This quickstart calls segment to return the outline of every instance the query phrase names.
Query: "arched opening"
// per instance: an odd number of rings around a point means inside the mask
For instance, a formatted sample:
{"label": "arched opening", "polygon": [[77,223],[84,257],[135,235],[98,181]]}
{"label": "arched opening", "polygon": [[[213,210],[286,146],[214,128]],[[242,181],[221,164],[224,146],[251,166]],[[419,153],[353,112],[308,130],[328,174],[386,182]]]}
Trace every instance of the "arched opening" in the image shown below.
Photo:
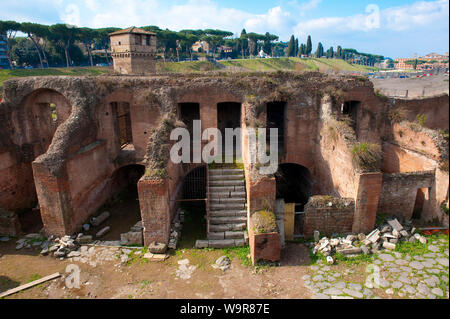
{"label": "arched opening", "polygon": [[348,117],[349,123],[351,127],[355,130],[355,134],[357,134],[357,123],[358,115],[361,103],[360,101],[355,101],[351,100],[353,101],[345,101],[342,107],[342,114]]}
{"label": "arched opening", "polygon": [[97,212],[95,217],[106,211],[110,212],[110,217],[103,223],[96,227],[92,227],[87,233],[94,236],[98,231],[109,225],[110,231],[100,240],[120,240],[120,234],[129,232],[132,227],[138,223],[141,219],[140,207],[139,202],[137,184],[139,180],[145,173],[145,166],[132,164],[122,167],[118,169],[112,174],[111,179],[110,198]]}
{"label": "arched opening", "polygon": [[[225,137],[225,128],[235,129],[241,127],[241,103],[233,102],[223,102],[217,104],[217,127],[221,133],[222,137],[222,155],[223,159],[222,162],[225,162],[225,146],[226,142]],[[238,141],[234,135],[233,140],[233,157],[232,161],[236,161],[236,148],[240,141]],[[231,158],[227,160],[231,161]]]}
{"label": "arched opening", "polygon": [[33,233],[38,232],[42,229],[43,225],[36,193],[31,163],[40,155],[45,153],[48,149],[53,139],[56,129],[70,116],[71,110],[71,106],[66,98],[59,92],[49,89],[39,89],[26,96],[22,103],[22,107],[13,115],[13,119],[17,122],[17,132],[13,139],[16,144],[20,145],[21,157],[22,162],[17,175],[17,186],[13,192],[17,206],[17,213],[22,232],[27,233]]}
{"label": "arched opening", "polygon": [[312,194],[312,186],[313,180],[309,170],[305,167],[301,165],[289,163],[280,164],[278,170],[275,174],[276,182],[276,199],[283,199],[286,204],[285,209],[293,209],[294,217],[294,237],[301,237],[304,232],[304,207]]}
{"label": "arched opening", "polygon": [[[52,140],[57,127],[61,124],[70,116],[71,110],[71,106],[65,97],[58,92],[48,89],[39,89],[28,95],[25,99],[23,106],[24,118],[18,123],[23,129],[21,136],[17,136],[20,140],[18,144],[30,144],[33,146],[34,158],[46,152]],[[18,115],[18,121],[22,116]]]}
{"label": "arched opening", "polygon": [[276,195],[277,199],[284,199],[286,203],[295,203],[300,206],[296,210],[300,209],[303,212],[303,207],[308,201],[311,195],[312,189],[312,177],[309,170],[305,167],[301,165],[289,163],[280,164],[278,170],[275,174],[276,182]]}
{"label": "arched opening", "polygon": [[180,248],[194,248],[196,239],[197,240],[206,238],[206,198],[207,194],[206,185],[206,177],[207,173],[205,165],[192,169],[186,176],[183,181],[181,197],[179,201],[180,207],[184,212],[184,217],[182,235],[182,239],[180,243]]}
{"label": "arched opening", "polygon": [[268,144],[270,141],[270,137],[271,135],[270,128],[278,128],[277,142],[278,140],[278,151],[280,155],[284,152],[285,138],[285,116],[286,102],[268,102],[267,105],[267,133],[266,138]]}
{"label": "arched opening", "polygon": [[417,191],[413,210],[412,219],[420,220],[421,219],[424,206],[425,202],[429,199],[429,189],[427,188],[419,188],[421,189],[417,189]]}

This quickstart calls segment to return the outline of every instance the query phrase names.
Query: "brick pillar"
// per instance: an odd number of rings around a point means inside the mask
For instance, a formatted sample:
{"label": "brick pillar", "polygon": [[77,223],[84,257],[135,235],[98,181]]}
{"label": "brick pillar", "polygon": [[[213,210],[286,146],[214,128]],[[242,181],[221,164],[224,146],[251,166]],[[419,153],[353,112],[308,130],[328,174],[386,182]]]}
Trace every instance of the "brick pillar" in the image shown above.
{"label": "brick pillar", "polygon": [[368,233],[373,230],[374,226],[375,226],[379,200],[382,184],[382,173],[365,173],[357,175],[357,191],[355,201],[355,212],[354,214],[352,232],[355,233]]}
{"label": "brick pillar", "polygon": [[143,177],[138,183],[139,200],[143,227],[144,244],[147,245],[154,241],[168,244],[170,233],[170,225],[171,221],[169,203],[169,191],[168,182],[165,180],[150,180]]}
{"label": "brick pillar", "polygon": [[256,211],[269,208],[270,211],[274,212],[276,196],[276,181],[274,177],[262,176],[255,180],[247,181],[247,193],[248,201],[247,199],[248,209],[250,215]]}
{"label": "brick pillar", "polygon": [[50,171],[43,163],[33,162],[32,164],[33,172],[37,195],[39,203],[41,216],[44,227],[44,231],[46,235],[51,235],[62,236],[67,234],[71,234],[76,231],[75,226],[71,222],[72,211],[68,181],[66,175],[56,176],[50,172]]}

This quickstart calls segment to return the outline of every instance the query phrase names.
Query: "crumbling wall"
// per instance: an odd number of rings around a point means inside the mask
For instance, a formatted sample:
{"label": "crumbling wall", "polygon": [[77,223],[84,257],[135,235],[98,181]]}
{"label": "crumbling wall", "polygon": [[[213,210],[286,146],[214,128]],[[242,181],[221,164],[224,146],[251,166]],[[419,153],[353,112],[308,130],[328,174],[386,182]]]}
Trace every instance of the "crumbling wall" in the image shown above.
{"label": "crumbling wall", "polygon": [[[399,173],[393,174],[383,174],[382,185],[382,190],[380,196],[378,212],[400,217],[405,220],[409,220],[412,218],[414,205],[418,189],[426,188],[431,189],[434,185],[435,176],[433,171],[426,171],[422,172]],[[423,210],[423,214],[427,214],[430,209],[430,199],[427,199],[424,204]]]}
{"label": "crumbling wall", "polygon": [[418,116],[424,118],[424,126],[431,129],[449,129],[449,96],[445,94],[443,95],[428,98],[412,99],[395,99],[392,111],[397,113],[404,120],[411,122],[417,122]]}
{"label": "crumbling wall", "polygon": [[[8,129],[0,128],[0,147],[3,157],[16,159],[27,154],[19,150],[24,146],[12,141],[10,129],[17,123],[10,119],[11,109],[19,108],[24,97],[39,89],[47,89],[59,92],[66,98],[71,108],[70,116],[59,125],[46,152],[33,161],[34,178],[46,230],[53,233],[71,233],[82,218],[88,216],[98,203],[102,202],[108,192],[108,180],[114,170],[124,165],[140,163],[146,165],[146,173],[139,183],[139,194],[146,244],[150,240],[167,241],[174,209],[173,202],[182,179],[187,170],[169,162],[168,152],[171,145],[168,134],[175,125],[169,117],[175,114],[178,103],[186,102],[199,103],[202,128],[217,127],[217,102],[242,102],[242,127],[265,127],[266,102],[287,101],[286,151],[280,162],[291,162],[308,167],[317,181],[317,188],[333,194],[335,185],[338,190],[336,195],[355,197],[358,192],[360,181],[352,169],[351,158],[344,135],[338,133],[338,140],[334,145],[324,132],[316,133],[325,128],[319,116],[322,111],[318,101],[328,89],[345,92],[361,87],[361,95],[373,89],[370,82],[365,79],[347,76],[331,76],[317,72],[300,74],[279,72],[271,74],[229,74],[140,77],[49,77],[16,79],[5,82],[5,100]],[[249,141],[243,141],[244,160],[249,212],[268,207],[272,209],[275,199],[276,188],[274,177],[258,175],[258,165],[250,165],[248,161]],[[110,104],[117,101],[130,103],[134,151],[125,151],[118,148]],[[378,118],[383,115],[377,115],[375,126],[370,123],[367,133],[374,127],[378,128]],[[82,168],[89,166],[94,170],[85,176]],[[367,100],[363,107],[375,108],[371,104],[374,100]],[[344,159],[342,163],[336,163],[336,158],[342,155]],[[342,154],[333,153],[333,147]],[[4,164],[6,170],[12,166]]]}
{"label": "crumbling wall", "polygon": [[329,236],[333,234],[347,234],[352,232],[352,228],[355,209],[355,201],[351,198],[337,198],[330,196],[312,196],[305,206],[304,235],[308,237],[312,236],[314,231],[318,230],[321,234]]}

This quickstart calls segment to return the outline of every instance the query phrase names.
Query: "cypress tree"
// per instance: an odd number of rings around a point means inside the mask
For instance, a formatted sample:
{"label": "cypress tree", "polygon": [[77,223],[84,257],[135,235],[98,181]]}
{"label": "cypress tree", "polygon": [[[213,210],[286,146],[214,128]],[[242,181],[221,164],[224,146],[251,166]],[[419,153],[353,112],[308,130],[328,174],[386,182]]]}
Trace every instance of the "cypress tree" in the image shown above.
{"label": "cypress tree", "polygon": [[312,36],[308,35],[306,47],[306,54],[309,56],[311,54],[312,50],[312,44],[311,37]]}

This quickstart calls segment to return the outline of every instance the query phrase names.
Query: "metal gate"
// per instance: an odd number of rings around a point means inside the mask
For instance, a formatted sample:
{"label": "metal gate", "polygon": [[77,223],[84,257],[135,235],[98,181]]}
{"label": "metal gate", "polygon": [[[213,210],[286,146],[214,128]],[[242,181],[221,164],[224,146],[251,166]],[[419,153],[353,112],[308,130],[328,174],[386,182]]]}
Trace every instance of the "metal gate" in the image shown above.
{"label": "metal gate", "polygon": [[207,170],[206,166],[202,166],[194,169],[185,177],[183,185],[182,198],[183,201],[194,200],[205,200],[207,196],[206,192],[207,186]]}

